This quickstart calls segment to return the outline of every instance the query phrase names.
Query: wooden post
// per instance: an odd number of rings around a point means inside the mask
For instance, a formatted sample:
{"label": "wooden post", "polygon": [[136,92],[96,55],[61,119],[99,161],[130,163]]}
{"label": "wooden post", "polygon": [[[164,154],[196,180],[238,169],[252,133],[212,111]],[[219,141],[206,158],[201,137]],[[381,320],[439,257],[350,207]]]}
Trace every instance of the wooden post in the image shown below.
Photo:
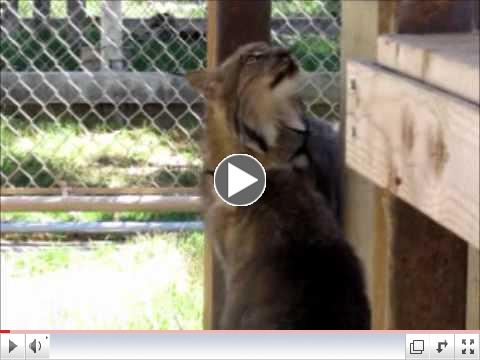
{"label": "wooden post", "polygon": [[[214,68],[224,60],[240,46],[255,41],[270,41],[270,30],[271,0],[231,0],[229,1],[211,1],[207,2],[208,10],[208,66]],[[218,328],[223,302],[223,277],[212,253],[211,239],[206,239],[205,249],[204,304],[204,329],[214,329]]]}
{"label": "wooden post", "polygon": [[479,31],[480,27],[480,2],[478,1],[473,1],[472,21],[472,30],[475,31]]}
{"label": "wooden post", "polygon": [[[366,268],[373,313],[373,325],[375,329],[389,328],[412,329],[460,329],[465,327],[467,246],[465,242],[411,207],[378,188],[350,170],[346,170],[345,207],[345,229],[347,236],[358,250]],[[376,56],[377,36],[384,32],[400,31],[406,33],[462,30],[464,22],[470,25],[470,19],[464,12],[465,2],[437,2],[440,10],[429,12],[427,16],[419,20],[417,2],[401,0],[399,1],[349,1],[343,3],[342,53],[344,63],[346,58],[361,58],[375,61]],[[442,6],[450,6],[449,10],[445,12]]]}
{"label": "wooden post", "polygon": [[399,0],[397,10],[397,27],[398,33],[434,33],[457,32],[467,32],[471,31],[471,23],[473,11],[476,1],[466,0],[444,1],[428,1],[406,0]]}
{"label": "wooden post", "polygon": [[470,330],[476,330],[480,329],[480,308],[479,304],[480,294],[480,249],[470,246],[468,252],[469,256],[468,257],[467,286],[467,295],[466,318],[466,328]]}
{"label": "wooden post", "polygon": [[83,38],[84,36],[83,31],[86,25],[87,14],[86,11],[86,0],[67,0],[67,17],[69,32],[69,40],[73,50],[76,51],[77,49],[82,47],[84,43]]}
{"label": "wooden post", "polygon": [[118,71],[124,69],[124,61],[122,53],[122,1],[114,0],[104,0],[102,4],[102,14],[101,23],[102,37],[101,41],[102,51],[102,56],[105,68],[107,68]]}
{"label": "wooden post", "polygon": [[[372,317],[373,327],[377,329],[387,328],[386,321],[388,308],[386,302],[389,297],[387,279],[385,272],[389,265],[389,259],[386,255],[388,246],[389,227],[384,209],[387,205],[383,192],[373,184],[350,169],[345,168],[344,175],[344,228],[347,239],[351,242],[363,262],[372,309]],[[342,36],[341,40],[342,66],[342,94],[346,94],[345,73],[345,61],[350,58],[356,58],[374,61],[376,56],[377,37],[382,33],[392,31],[393,25],[395,3],[364,0],[362,1],[348,1],[342,3]],[[342,100],[342,118],[345,119],[345,98]],[[342,123],[342,133],[344,133],[344,123]]]}

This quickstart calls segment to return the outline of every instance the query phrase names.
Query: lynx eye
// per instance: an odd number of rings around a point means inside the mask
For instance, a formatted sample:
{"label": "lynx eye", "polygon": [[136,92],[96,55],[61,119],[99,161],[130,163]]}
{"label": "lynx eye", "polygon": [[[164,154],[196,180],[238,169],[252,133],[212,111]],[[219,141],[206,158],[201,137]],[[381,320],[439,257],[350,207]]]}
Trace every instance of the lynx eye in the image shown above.
{"label": "lynx eye", "polygon": [[256,53],[255,54],[251,54],[247,56],[245,62],[247,65],[250,64],[256,63],[257,61],[261,59],[262,55],[263,54]]}

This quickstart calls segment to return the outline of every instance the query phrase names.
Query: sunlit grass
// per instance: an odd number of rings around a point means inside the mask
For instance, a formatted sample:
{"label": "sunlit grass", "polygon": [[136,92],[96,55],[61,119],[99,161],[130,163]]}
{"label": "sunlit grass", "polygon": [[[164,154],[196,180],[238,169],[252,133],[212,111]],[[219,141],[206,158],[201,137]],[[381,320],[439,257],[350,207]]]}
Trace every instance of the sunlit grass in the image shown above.
{"label": "sunlit grass", "polygon": [[7,294],[5,302],[7,318],[2,320],[2,327],[12,329],[29,328],[64,329],[201,329],[202,315],[202,284],[203,233],[198,232],[173,234],[169,233],[133,236],[124,244],[105,243],[88,250],[66,246],[57,246],[20,253],[2,252],[2,270],[6,272],[6,281],[2,283],[2,291]]}
{"label": "sunlit grass", "polygon": [[57,221],[141,221],[145,222],[152,221],[186,221],[199,220],[200,215],[196,213],[165,213],[143,212],[118,212],[114,213],[97,211],[81,212],[69,211],[71,212],[4,212],[0,213],[0,217],[2,221],[23,221],[34,222]]}
{"label": "sunlit grass", "polygon": [[175,169],[199,166],[198,146],[188,138],[182,137],[175,131],[159,132],[149,127],[113,129],[85,129],[75,124],[53,123],[34,126],[12,128],[7,126],[6,117],[1,124],[1,140],[2,154],[0,161],[2,172],[15,186],[27,186],[31,185],[46,186],[59,185],[59,181],[67,182],[71,186],[95,186],[116,187],[138,185],[151,186],[162,182],[166,185],[175,181]]}

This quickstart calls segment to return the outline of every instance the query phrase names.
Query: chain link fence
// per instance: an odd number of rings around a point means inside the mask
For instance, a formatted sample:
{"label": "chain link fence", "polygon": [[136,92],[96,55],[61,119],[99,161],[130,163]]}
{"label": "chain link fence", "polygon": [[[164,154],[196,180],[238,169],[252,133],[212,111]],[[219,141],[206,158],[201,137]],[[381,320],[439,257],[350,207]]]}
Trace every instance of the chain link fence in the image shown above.
{"label": "chain link fence", "polygon": [[[0,232],[0,263],[2,278],[1,325],[5,328],[47,328],[198,329],[202,328],[203,248],[202,224],[195,213],[199,198],[185,192],[195,192],[201,164],[198,140],[202,129],[202,99],[187,84],[182,74],[206,66],[207,30],[205,1],[115,0],[0,0],[0,192],[2,196]],[[308,112],[335,121],[339,119],[339,1],[296,1],[272,1],[272,41],[278,45],[289,47],[308,76],[304,96]],[[35,293],[35,302],[30,295],[33,282],[49,284]],[[37,316],[23,316],[25,307]],[[20,195],[57,195],[62,196],[20,196]],[[11,208],[3,207],[5,198]]]}
{"label": "chain link fence", "polygon": [[[186,83],[183,73],[206,66],[206,1],[168,1],[26,0],[0,0],[1,137],[0,182],[3,195],[60,193],[64,189],[102,193],[128,190],[132,193],[156,192],[168,188],[193,188],[197,185],[200,163],[198,140],[201,132],[201,99]],[[339,119],[339,54],[340,2],[331,0],[318,1],[272,1],[272,39],[274,43],[291,48],[302,67],[309,75],[307,84],[303,90],[308,110],[315,115],[335,120]]]}

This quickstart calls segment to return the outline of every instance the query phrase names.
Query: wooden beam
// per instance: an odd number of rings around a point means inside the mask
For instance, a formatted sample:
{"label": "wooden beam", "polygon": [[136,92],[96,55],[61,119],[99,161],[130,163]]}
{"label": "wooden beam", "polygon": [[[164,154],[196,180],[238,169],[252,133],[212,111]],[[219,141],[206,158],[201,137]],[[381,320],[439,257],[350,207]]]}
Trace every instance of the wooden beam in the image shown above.
{"label": "wooden beam", "polygon": [[401,200],[395,199],[391,207],[391,221],[394,232],[390,250],[392,258],[390,265],[390,289],[389,326],[396,329],[451,330],[460,330],[465,328],[466,277],[465,261],[467,254],[467,247],[464,241],[425,216]]}
{"label": "wooden beam", "polygon": [[[388,198],[381,189],[349,168],[345,167],[344,174],[344,212],[343,216],[345,233],[347,238],[353,245],[362,262],[364,267],[372,310],[372,324],[375,329],[387,328],[389,289],[387,278],[390,258],[387,256],[391,232],[385,210],[389,203]],[[342,65],[342,100],[341,104],[342,114],[342,134],[345,133],[345,117],[346,61],[351,58],[360,58],[366,60],[375,60],[377,50],[377,38],[381,33],[393,31],[396,2],[388,1],[379,1],[361,0],[359,1],[346,1],[342,3],[341,61]]]}
{"label": "wooden beam", "polygon": [[478,31],[480,28],[480,2],[478,1],[474,1],[472,15],[472,31]]}
{"label": "wooden beam", "polygon": [[[348,104],[346,137],[347,145],[346,160],[348,165],[383,188],[414,205],[416,210],[401,201],[392,199],[388,210],[390,225],[387,252],[389,270],[387,280],[389,289],[387,327],[407,329],[434,329],[463,328],[465,313],[466,263],[466,246],[462,239],[446,230],[418,212],[417,208],[437,222],[459,234],[477,248],[479,228],[479,192],[478,187],[479,165],[479,110],[477,106],[420,83],[371,65],[351,61],[348,66]],[[443,309],[441,313],[436,311],[437,307]],[[427,312],[420,310],[426,308],[432,309]],[[440,282],[442,286],[431,285]],[[408,298],[402,299],[408,293]]]}
{"label": "wooden beam", "polygon": [[411,0],[398,0],[397,10],[396,27],[398,33],[435,33],[458,32],[465,32],[471,30],[472,15],[475,1],[467,0],[437,0],[433,1],[429,0],[425,1]]}
{"label": "wooden beam", "polygon": [[[214,68],[229,56],[240,46],[250,42],[270,40],[270,24],[271,4],[270,0],[232,0],[228,1],[207,1],[208,13],[208,66]],[[222,313],[224,294],[223,276],[220,270],[220,266],[213,255],[212,245],[212,239],[206,239],[205,251],[204,300],[204,329],[214,329],[218,328],[221,313]]]}
{"label": "wooden beam", "polygon": [[469,246],[468,253],[467,288],[466,286],[467,291],[466,295],[467,299],[466,308],[466,328],[470,330],[480,330],[480,308],[479,304],[480,294],[480,250],[472,246]]}
{"label": "wooden beam", "polygon": [[16,196],[0,197],[0,208],[2,212],[23,212],[50,211],[54,212],[59,211],[104,211],[108,212],[129,211],[142,211],[169,212],[196,212],[200,210],[200,198],[197,196],[182,196],[142,195],[121,195],[117,196]]}
{"label": "wooden beam", "polygon": [[253,3],[247,0],[232,0],[228,1],[217,1],[217,27],[218,25],[216,53],[217,61],[221,62],[229,56],[240,46],[252,42],[263,41],[270,42],[270,27],[271,5],[270,0],[257,0]]}
{"label": "wooden beam", "polygon": [[[378,329],[393,328],[404,328],[400,314],[411,320],[409,324],[410,328],[439,328],[447,325],[439,313],[424,310],[437,307],[439,297],[447,297],[445,293],[426,284],[429,291],[421,293],[411,282],[407,292],[400,293],[395,290],[401,287],[401,283],[406,272],[423,273],[422,281],[437,279],[439,272],[434,262],[415,262],[415,268],[406,265],[402,267],[402,259],[407,259],[421,253],[426,257],[434,255],[439,259],[452,264],[450,273],[441,273],[447,288],[453,289],[455,283],[465,285],[466,244],[457,237],[414,209],[357,174],[354,170],[347,169],[345,173],[345,232],[349,240],[353,243],[365,265],[372,307],[373,327]],[[378,35],[387,32],[418,32],[410,18],[418,16],[418,1],[410,1],[410,5],[404,6],[409,1],[347,1],[342,3],[342,65],[349,58],[375,60]],[[450,21],[449,16],[456,17],[457,12],[433,12],[426,23],[444,24],[442,32],[448,32]],[[452,328],[459,328],[464,320],[464,310],[456,311],[456,316],[449,314],[447,318]],[[415,224],[419,222],[422,224],[414,234],[405,232],[403,224]],[[465,297],[461,294],[453,299],[458,310],[465,307]],[[445,241],[435,242],[432,238],[432,234],[441,233]],[[423,296],[422,301],[411,301],[417,296]],[[398,247],[403,243],[408,243],[411,247]],[[422,245],[427,243],[431,244],[431,249]],[[434,31],[433,25],[427,32]],[[453,308],[449,304],[447,312]],[[401,10],[400,3],[404,4]]]}
{"label": "wooden beam", "polygon": [[[210,239],[205,233],[204,244],[204,287],[203,328],[208,330],[213,329],[217,326],[217,322],[220,316],[221,307],[223,303],[223,294],[224,288],[223,283],[224,283],[222,275],[220,271],[220,264],[215,260],[213,245],[213,239]],[[218,5],[217,1],[207,1],[207,8],[208,14],[207,16],[208,26],[207,35],[207,58],[208,68],[213,69],[218,65],[217,51],[218,41],[217,19]]]}
{"label": "wooden beam", "polygon": [[479,107],[463,100],[444,93],[423,84],[377,67],[351,61],[348,65],[348,79],[349,83],[346,138],[347,144],[346,160],[348,165],[378,185],[387,189],[476,247],[479,247],[479,160],[479,120]]}
{"label": "wooden beam", "polygon": [[434,85],[474,102],[480,105],[480,89],[478,85],[479,73],[479,33],[454,33],[452,34],[406,35],[391,35],[381,36],[378,40],[378,46],[377,59],[380,64],[399,72]]}

